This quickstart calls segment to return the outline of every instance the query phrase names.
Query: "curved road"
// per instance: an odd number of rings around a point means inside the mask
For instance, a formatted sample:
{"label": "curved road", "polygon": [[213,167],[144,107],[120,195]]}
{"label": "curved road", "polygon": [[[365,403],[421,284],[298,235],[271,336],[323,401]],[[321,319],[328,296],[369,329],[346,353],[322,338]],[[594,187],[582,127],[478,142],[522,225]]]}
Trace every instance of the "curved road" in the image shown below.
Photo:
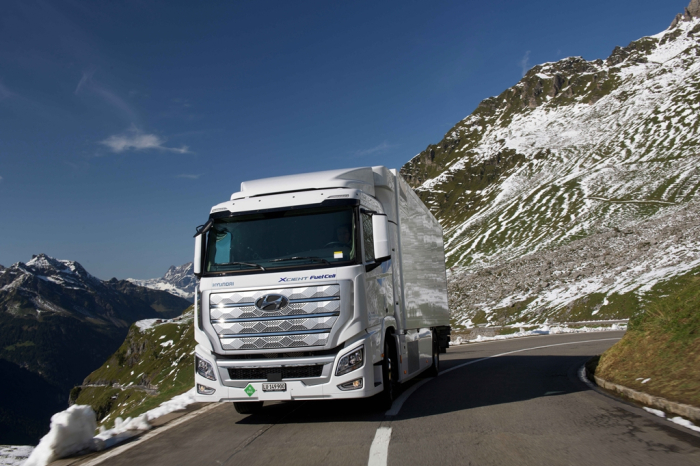
{"label": "curved road", "polygon": [[404,389],[403,399],[395,403],[388,415],[376,411],[366,400],[289,402],[266,405],[262,414],[251,416],[238,415],[230,404],[222,404],[206,409],[185,423],[169,428],[147,440],[134,443],[118,455],[83,458],[80,464],[125,465],[291,465],[413,465],[417,464],[472,465],[589,465],[594,464],[627,465],[700,465],[700,435],[673,426],[667,421],[591,389],[578,378],[577,371],[589,357],[601,353],[622,336],[622,331],[584,334],[543,336],[453,347],[442,358],[441,375],[436,378],[415,381]]}

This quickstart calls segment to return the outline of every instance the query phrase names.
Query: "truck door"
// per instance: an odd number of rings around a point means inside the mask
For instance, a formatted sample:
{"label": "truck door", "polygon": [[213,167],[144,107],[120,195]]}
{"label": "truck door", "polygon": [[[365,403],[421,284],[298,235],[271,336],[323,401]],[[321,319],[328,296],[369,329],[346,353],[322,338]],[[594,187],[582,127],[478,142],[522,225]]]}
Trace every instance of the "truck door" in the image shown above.
{"label": "truck door", "polygon": [[370,327],[380,324],[383,318],[387,315],[393,315],[393,302],[394,296],[393,287],[392,264],[392,260],[387,260],[377,265],[374,254],[372,220],[370,215],[362,212],[361,216],[363,251],[363,262],[367,271],[365,275],[365,285],[367,300],[368,323]]}

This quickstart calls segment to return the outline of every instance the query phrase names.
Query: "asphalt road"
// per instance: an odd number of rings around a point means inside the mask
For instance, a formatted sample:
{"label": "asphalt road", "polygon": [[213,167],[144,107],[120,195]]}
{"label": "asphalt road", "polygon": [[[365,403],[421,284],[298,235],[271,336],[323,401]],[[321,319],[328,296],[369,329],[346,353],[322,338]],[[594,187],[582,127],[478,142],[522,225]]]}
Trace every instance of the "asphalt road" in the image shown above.
{"label": "asphalt road", "polygon": [[367,400],[286,402],[266,405],[263,414],[248,416],[238,415],[230,404],[222,404],[132,447],[120,454],[102,461],[101,465],[266,465],[365,465],[369,464],[412,465],[438,464],[451,465],[700,465],[700,435],[673,426],[667,421],[592,390],[579,379],[577,371],[588,358],[605,350],[621,337],[621,332],[533,337],[453,347],[442,358],[442,374],[437,378],[417,380],[405,387],[404,404],[394,403],[393,416],[376,410]]}

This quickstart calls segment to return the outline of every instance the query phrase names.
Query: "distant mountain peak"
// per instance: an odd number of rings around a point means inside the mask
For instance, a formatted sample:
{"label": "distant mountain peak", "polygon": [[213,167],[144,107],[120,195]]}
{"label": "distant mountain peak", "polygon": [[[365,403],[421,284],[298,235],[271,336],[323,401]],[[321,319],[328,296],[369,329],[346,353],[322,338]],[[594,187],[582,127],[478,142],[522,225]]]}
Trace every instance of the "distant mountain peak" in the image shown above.
{"label": "distant mountain peak", "polygon": [[25,265],[34,269],[40,270],[61,269],[63,264],[59,260],[45,254],[41,253],[42,254],[32,254],[32,259],[26,262]]}
{"label": "distant mountain peak", "polygon": [[678,13],[670,25],[670,29],[676,27],[680,22],[685,21],[689,21],[695,18],[700,18],[700,0],[691,0],[688,6],[685,8],[683,13]]}
{"label": "distant mountain peak", "polygon": [[193,265],[192,261],[187,263],[179,266],[171,266],[162,278],[167,281],[171,282],[180,280],[184,277],[193,274]]}
{"label": "distant mountain peak", "polygon": [[48,278],[54,282],[67,280],[72,282],[72,284],[76,284],[76,280],[92,286],[98,286],[103,282],[92,275],[79,263],[75,261],[57,259],[43,253],[32,256],[32,259],[25,263],[20,262],[13,264],[12,268],[43,278]]}
{"label": "distant mountain peak", "polygon": [[193,299],[196,280],[193,271],[193,263],[189,262],[179,266],[170,266],[163,277],[144,280],[131,279],[127,279],[129,282],[152,289],[166,291],[177,296],[192,300]]}

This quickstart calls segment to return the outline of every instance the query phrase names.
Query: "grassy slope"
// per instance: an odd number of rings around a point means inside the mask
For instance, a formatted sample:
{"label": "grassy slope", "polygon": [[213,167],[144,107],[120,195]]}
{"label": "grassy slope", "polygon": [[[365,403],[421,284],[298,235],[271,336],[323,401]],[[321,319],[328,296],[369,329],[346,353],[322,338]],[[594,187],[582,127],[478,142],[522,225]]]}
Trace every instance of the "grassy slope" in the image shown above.
{"label": "grassy slope", "polygon": [[[644,312],[631,319],[628,331],[621,341],[616,344],[602,355],[595,373],[604,379],[627,387],[671,400],[700,407],[700,268],[690,272],[658,285],[652,289],[652,298],[646,303]],[[651,379],[645,384],[640,383],[647,378]]]}
{"label": "grassy slope", "polygon": [[[143,332],[133,324],[122,345],[102,366],[87,377],[82,387],[74,389],[71,393],[71,399],[77,403],[91,405],[97,414],[99,424],[109,428],[117,417],[127,418],[137,416],[190,389],[193,385],[193,354],[195,346],[192,321],[192,307],[183,313],[182,320],[157,324]],[[174,343],[164,346],[162,344],[170,341]]]}

